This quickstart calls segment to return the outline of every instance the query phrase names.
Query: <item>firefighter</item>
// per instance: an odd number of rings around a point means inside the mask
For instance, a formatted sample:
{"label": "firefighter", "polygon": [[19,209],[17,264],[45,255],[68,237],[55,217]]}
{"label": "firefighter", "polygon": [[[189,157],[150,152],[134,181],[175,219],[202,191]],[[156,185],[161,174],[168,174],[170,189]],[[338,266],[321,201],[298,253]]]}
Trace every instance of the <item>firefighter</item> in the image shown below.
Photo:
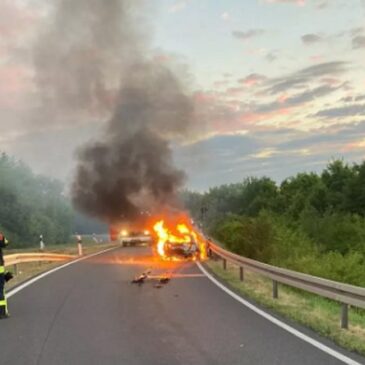
{"label": "firefighter", "polygon": [[3,253],[2,249],[6,247],[8,244],[8,242],[4,235],[0,232],[0,319],[8,318],[9,317],[7,305],[7,301],[5,295],[5,288],[4,288],[7,277],[9,274],[5,272]]}

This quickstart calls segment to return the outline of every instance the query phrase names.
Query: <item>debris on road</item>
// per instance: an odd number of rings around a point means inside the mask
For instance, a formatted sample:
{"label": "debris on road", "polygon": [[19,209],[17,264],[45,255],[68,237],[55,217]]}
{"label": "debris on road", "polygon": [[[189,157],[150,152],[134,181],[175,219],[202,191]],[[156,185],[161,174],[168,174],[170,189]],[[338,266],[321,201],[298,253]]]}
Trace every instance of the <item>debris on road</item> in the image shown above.
{"label": "debris on road", "polygon": [[164,276],[166,277],[161,277],[159,281],[161,284],[167,284],[171,279],[170,277]]}
{"label": "debris on road", "polygon": [[159,288],[158,289],[163,287],[163,285],[166,285],[171,279],[171,277],[164,275],[166,276],[160,276],[158,279],[158,283],[154,285],[155,288]]}
{"label": "debris on road", "polygon": [[134,284],[139,284],[139,285],[143,284],[148,277],[148,276],[150,273],[150,271],[149,271],[145,273],[143,273],[139,276],[134,278],[131,283]]}
{"label": "debris on road", "polygon": [[147,278],[147,275],[143,274],[141,275],[138,277],[137,277],[130,282],[133,284],[142,284],[144,283],[146,278]]}
{"label": "debris on road", "polygon": [[150,276],[151,272],[152,271],[146,271],[148,272],[144,272],[140,275],[135,277],[131,282],[132,284],[136,284],[140,285],[144,284],[146,280],[157,280],[157,283],[153,286],[156,288],[162,288],[162,286],[167,284],[171,280],[171,276],[170,275]]}

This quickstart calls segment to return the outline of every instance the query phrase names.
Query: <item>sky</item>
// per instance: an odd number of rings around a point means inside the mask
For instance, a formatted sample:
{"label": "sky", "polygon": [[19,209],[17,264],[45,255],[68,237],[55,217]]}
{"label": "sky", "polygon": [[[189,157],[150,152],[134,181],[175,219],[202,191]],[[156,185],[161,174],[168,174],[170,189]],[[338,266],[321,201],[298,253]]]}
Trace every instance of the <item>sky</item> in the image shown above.
{"label": "sky", "polygon": [[[193,99],[196,113],[195,126],[185,141],[171,141],[176,164],[187,172],[187,188],[203,191],[214,185],[238,182],[249,176],[268,176],[279,182],[299,172],[308,171],[320,172],[332,159],[341,158],[350,163],[363,161],[365,149],[365,69],[363,65],[365,53],[365,0],[146,0],[145,17],[149,19],[146,27],[151,43],[151,53],[159,62],[178,66],[182,71],[187,90]],[[67,116],[71,122],[52,123],[52,119],[60,117],[48,113],[49,123],[37,123],[38,98],[33,50],[34,42],[50,17],[45,0],[0,0],[0,149],[28,163],[36,172],[61,179],[67,182],[71,181],[77,148],[89,139],[97,139],[108,112]]]}

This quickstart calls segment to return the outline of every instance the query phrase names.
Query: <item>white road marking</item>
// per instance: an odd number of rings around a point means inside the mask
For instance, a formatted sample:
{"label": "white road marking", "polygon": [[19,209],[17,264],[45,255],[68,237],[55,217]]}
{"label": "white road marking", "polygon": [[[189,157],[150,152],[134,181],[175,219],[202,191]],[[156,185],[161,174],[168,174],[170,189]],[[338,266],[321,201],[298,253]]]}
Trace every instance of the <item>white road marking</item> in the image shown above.
{"label": "white road marking", "polygon": [[107,252],[112,250],[116,248],[114,247],[107,249],[99,252],[82,257],[67,263],[45,272],[31,279],[11,290],[6,294],[6,297],[9,298],[30,285],[47,276],[57,271],[74,264],[76,263],[90,258]]}
{"label": "white road marking", "polygon": [[317,348],[326,353],[348,365],[364,365],[336,351],[316,340],[288,325],[255,306],[241,297],[225,286],[216,279],[203,267],[201,263],[197,262],[197,265],[201,271],[205,274],[207,278],[233,298],[250,309],[263,317],[273,323],[295,336]]}

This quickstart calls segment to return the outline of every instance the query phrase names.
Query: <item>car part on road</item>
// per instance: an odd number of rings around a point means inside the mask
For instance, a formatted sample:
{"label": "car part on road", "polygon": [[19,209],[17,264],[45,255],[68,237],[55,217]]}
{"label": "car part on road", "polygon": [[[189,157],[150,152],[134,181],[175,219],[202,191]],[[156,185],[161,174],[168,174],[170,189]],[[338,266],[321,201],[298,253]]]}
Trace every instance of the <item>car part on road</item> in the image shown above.
{"label": "car part on road", "polygon": [[131,283],[134,284],[139,284],[139,285],[143,284],[148,277],[148,273],[143,273],[139,276],[134,278]]}
{"label": "car part on road", "polygon": [[132,284],[136,284],[140,285],[144,284],[147,279],[152,280],[157,280],[157,283],[153,286],[156,288],[160,288],[171,280],[171,276],[169,275],[156,276],[150,277],[151,271],[146,271],[148,272],[144,272],[140,275],[135,277],[131,282]]}
{"label": "car part on road", "polygon": [[170,277],[164,276],[166,277],[161,277],[159,280],[160,283],[163,284],[167,284],[171,279]]}

